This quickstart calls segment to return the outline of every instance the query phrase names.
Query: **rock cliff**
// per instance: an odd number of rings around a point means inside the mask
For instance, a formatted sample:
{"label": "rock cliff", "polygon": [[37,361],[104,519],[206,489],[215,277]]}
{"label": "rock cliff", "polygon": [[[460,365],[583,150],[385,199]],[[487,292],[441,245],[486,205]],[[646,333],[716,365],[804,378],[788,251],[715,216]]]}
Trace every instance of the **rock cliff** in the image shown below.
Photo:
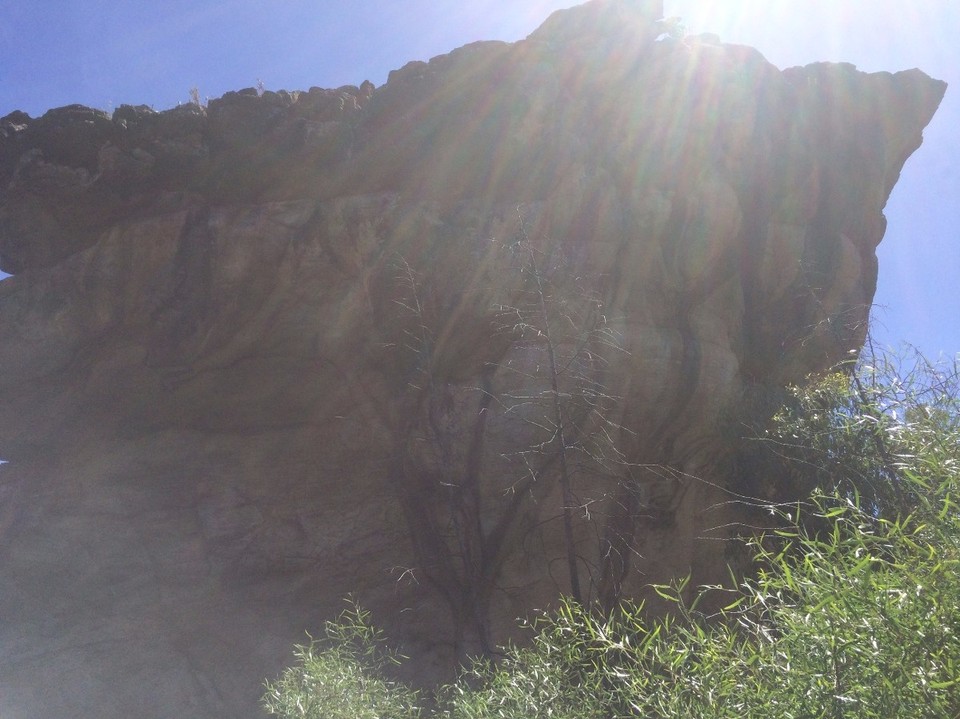
{"label": "rock cliff", "polygon": [[780,71],[751,48],[663,34],[658,2],[596,1],[557,14],[521,43],[481,42],[393,71],[386,85],[276,93],[247,90],[161,112],[125,105],[111,115],[74,105],[34,119],[18,111],[0,119],[0,268],[15,275],[0,284],[0,458],[0,672],[0,714],[6,719],[37,717],[253,717],[261,682],[288,662],[290,646],[337,612],[352,591],[411,657],[417,679],[442,677],[455,659],[506,640],[516,618],[576,587],[585,600],[608,602],[679,573],[712,582],[725,577],[725,542],[745,510],[726,500],[745,482],[733,459],[740,422],[779,389],[854,353],[862,344],[875,283],[884,204],[946,88],[919,71],[865,74],[848,65],[823,64]]}

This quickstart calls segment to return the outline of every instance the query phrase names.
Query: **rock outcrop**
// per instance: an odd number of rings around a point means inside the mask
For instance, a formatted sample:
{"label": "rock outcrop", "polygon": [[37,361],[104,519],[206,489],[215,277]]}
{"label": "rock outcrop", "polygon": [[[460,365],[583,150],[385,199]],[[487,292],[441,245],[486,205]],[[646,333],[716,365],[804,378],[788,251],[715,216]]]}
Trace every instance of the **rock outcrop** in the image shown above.
{"label": "rock outcrop", "polygon": [[0,120],[0,268],[16,275],[0,283],[0,458],[0,668],[0,714],[6,719],[37,717],[252,717],[262,681],[288,662],[290,646],[339,610],[343,596],[353,592],[411,657],[418,680],[441,677],[455,659],[507,639],[518,617],[578,585],[585,599],[607,602],[679,573],[709,582],[725,577],[725,538],[742,515],[726,493],[741,481],[731,461],[739,419],[763,396],[843,359],[862,345],[875,284],[885,202],[946,88],[918,71],[865,74],[846,64],[779,70],[751,48],[663,37],[657,3],[597,0],[554,16],[523,42],[481,42],[392,72],[387,84],[295,93],[244,91],[162,112],[124,105],[111,116],[79,105],[53,110],[37,120],[16,112]]}

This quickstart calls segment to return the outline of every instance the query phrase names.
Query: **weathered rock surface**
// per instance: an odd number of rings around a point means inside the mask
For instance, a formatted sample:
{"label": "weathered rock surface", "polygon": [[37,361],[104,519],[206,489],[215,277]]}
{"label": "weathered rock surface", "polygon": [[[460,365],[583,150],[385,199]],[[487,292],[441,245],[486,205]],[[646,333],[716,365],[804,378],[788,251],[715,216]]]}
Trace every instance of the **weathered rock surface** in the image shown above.
{"label": "weathered rock surface", "polygon": [[[603,602],[688,570],[701,582],[724,577],[724,538],[741,515],[724,493],[741,481],[730,460],[739,419],[759,396],[829,366],[861,346],[875,284],[884,203],[946,88],[917,70],[867,75],[846,64],[778,70],[751,48],[659,38],[658,2],[597,1],[553,16],[524,42],[479,43],[392,72],[388,84],[284,94],[245,91],[164,112],[124,105],[111,117],[81,106],[53,110],[37,120],[16,112],[0,120],[0,267],[16,276],[0,283],[0,458],[0,591],[0,717],[253,717],[261,680],[282,668],[293,644],[339,610],[342,597],[353,591],[416,661],[411,671],[424,681],[445,674],[454,658],[506,639],[516,617],[570,589],[555,409],[562,410],[581,593]],[[561,402],[554,406],[548,354],[554,348]]]}

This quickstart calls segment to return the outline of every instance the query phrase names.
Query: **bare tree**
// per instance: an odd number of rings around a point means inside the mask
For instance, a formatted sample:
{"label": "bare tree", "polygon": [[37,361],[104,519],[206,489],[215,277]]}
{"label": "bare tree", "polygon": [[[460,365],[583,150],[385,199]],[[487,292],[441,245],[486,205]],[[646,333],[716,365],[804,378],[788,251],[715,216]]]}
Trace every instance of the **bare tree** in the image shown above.
{"label": "bare tree", "polygon": [[[451,366],[449,330],[443,316],[444,299],[438,297],[429,279],[400,257],[394,263],[395,305],[403,322],[394,349],[405,377],[397,415],[392,480],[405,511],[417,563],[414,571],[436,589],[451,609],[458,647],[464,648],[471,637],[485,654],[492,651],[487,617],[503,563],[529,529],[520,519],[540,499],[559,488],[567,580],[563,590],[579,603],[590,601],[598,570],[578,548],[576,527],[589,511],[588,503],[576,494],[575,478],[622,471],[625,462],[615,446],[619,429],[609,418],[617,398],[607,393],[602,380],[606,353],[622,351],[603,313],[603,306],[558,251],[550,253],[534,246],[519,215],[516,241],[495,247],[501,261],[518,279],[509,300],[489,307],[492,331],[488,340],[503,349],[479,363],[466,380]],[[585,570],[591,578],[588,592],[581,574]],[[497,425],[499,436],[491,440],[491,422]]]}

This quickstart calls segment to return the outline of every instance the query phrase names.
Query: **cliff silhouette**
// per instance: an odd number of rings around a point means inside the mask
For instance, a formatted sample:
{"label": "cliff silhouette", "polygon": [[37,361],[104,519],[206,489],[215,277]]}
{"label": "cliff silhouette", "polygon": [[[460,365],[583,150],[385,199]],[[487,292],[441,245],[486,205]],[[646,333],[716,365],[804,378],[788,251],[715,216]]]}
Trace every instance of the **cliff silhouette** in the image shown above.
{"label": "cliff silhouette", "polygon": [[840,63],[777,70],[752,48],[667,33],[660,3],[598,0],[556,14],[520,43],[481,42],[394,71],[385,85],[288,92],[241,91],[160,112],[125,104],[112,114],[74,105],[33,118],[17,111],[0,119],[0,268],[15,275],[0,284],[0,456],[10,461],[0,468],[0,716],[250,717],[262,684],[288,661],[290,646],[340,610],[343,596],[353,592],[415,663],[419,682],[448,676],[456,661],[509,640],[517,617],[573,589],[591,603],[643,596],[647,584],[690,573],[694,584],[726,580],[731,538],[752,516],[730,496],[761,491],[765,499],[790,497],[789,481],[753,476],[737,460],[741,428],[768,412],[784,387],[856,354],[866,337],[886,201],[946,89],[919,70],[867,74]]}

